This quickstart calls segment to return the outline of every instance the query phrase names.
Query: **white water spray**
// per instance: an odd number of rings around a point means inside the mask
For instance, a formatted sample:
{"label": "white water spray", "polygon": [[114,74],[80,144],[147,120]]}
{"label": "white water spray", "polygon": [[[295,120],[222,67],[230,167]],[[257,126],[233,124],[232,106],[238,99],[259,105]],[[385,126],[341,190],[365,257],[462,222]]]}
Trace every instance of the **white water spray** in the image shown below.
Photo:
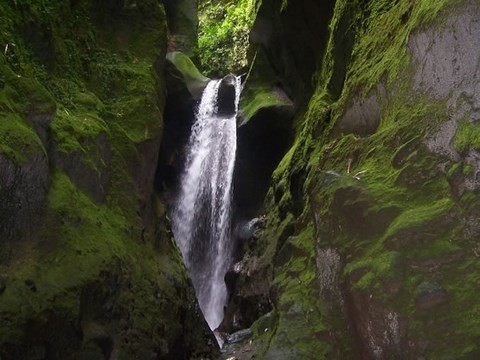
{"label": "white water spray", "polygon": [[217,116],[217,101],[221,80],[211,80],[205,89],[198,109],[187,149],[188,153],[184,170],[181,180],[181,188],[172,217],[174,235],[181,250],[187,267],[190,273],[200,306],[211,329],[217,329],[223,318],[223,309],[227,299],[227,292],[224,281],[225,273],[232,264],[231,219],[232,180],[236,153],[236,118],[241,87],[240,78],[236,78],[235,89],[235,113],[228,117]]}

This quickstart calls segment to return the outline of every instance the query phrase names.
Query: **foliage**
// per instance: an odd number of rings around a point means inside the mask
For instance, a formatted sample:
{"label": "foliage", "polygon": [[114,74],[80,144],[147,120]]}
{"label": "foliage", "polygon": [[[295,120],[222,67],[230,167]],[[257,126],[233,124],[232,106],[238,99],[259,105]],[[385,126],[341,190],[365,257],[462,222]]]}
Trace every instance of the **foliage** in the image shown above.
{"label": "foliage", "polygon": [[199,5],[199,51],[200,59],[204,69],[204,73],[208,75],[220,75],[226,72],[236,72],[247,66],[247,51],[249,43],[249,33],[256,14],[256,0],[202,0]]}

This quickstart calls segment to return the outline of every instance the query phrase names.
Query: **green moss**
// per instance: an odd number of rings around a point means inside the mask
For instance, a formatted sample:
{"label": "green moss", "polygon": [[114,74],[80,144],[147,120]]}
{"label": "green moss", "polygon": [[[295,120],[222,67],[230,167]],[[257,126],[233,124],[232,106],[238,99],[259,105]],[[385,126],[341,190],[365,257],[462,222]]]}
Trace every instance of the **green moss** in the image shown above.
{"label": "green moss", "polygon": [[177,69],[181,73],[184,78],[184,80],[187,84],[191,82],[197,82],[204,83],[209,79],[202,75],[198,69],[188,56],[181,52],[177,51],[168,53],[167,58]]}
{"label": "green moss", "polygon": [[467,261],[462,268],[455,272],[455,275],[450,277],[444,285],[447,291],[451,296],[451,315],[456,321],[455,330],[452,335],[453,337],[449,343],[450,348],[444,344],[439,344],[439,348],[434,351],[439,354],[442,350],[448,352],[453,355],[463,355],[467,357],[480,351],[479,345],[476,341],[480,335],[479,327],[480,325],[480,307],[477,301],[475,301],[475,292],[478,288],[480,278],[478,274],[478,261]]}
{"label": "green moss", "polygon": [[[418,275],[414,277],[417,281],[411,282],[413,286],[409,298],[419,297],[438,294],[443,294],[445,301],[422,310],[417,309],[413,303],[408,311],[411,335],[421,337],[427,334],[431,345],[429,356],[441,358],[445,356],[466,358],[470,358],[479,352],[479,348],[476,339],[478,339],[478,306],[474,294],[478,287],[478,261],[468,256],[450,265],[442,265],[445,267],[442,272],[435,272],[426,276]],[[449,336],[449,342],[444,341],[443,336],[447,332]]]}
{"label": "green moss", "polygon": [[443,216],[451,210],[454,202],[449,198],[445,198],[430,204],[421,206],[417,206],[412,209],[405,211],[396,218],[389,227],[385,235],[386,238],[394,235],[404,229],[413,229],[421,226],[435,219],[437,219]]}
{"label": "green moss", "polygon": [[456,243],[456,239],[449,238],[445,239],[439,238],[427,243],[422,246],[416,246],[415,249],[412,249],[410,257],[417,259],[428,259],[439,258],[443,256],[448,256],[453,254],[457,254],[463,250],[459,243]]}
{"label": "green moss", "polygon": [[56,145],[58,151],[68,153],[80,150],[82,149],[82,143],[95,141],[100,133],[109,131],[107,125],[96,113],[81,112],[76,114],[70,112],[65,108],[60,108],[51,125]]}
{"label": "green moss", "polygon": [[105,110],[104,109],[104,105],[103,104],[97,96],[93,93],[86,91],[82,92],[79,92],[75,94],[74,99],[74,103],[90,111],[95,111],[100,113]]}
{"label": "green moss", "polygon": [[[369,16],[361,19],[357,26],[358,40],[353,50],[351,65],[347,73],[346,87],[353,90],[360,87],[365,96],[372,87],[378,84],[384,75],[388,75],[388,80],[393,83],[405,68],[405,64],[409,62],[408,49],[407,45],[409,37],[413,30],[439,20],[439,16],[447,7],[451,7],[460,2],[455,0],[429,1],[415,1],[411,0],[394,3],[386,0],[371,2],[367,5],[368,10],[363,13]],[[343,98],[350,95],[348,92],[344,92]]]}
{"label": "green moss", "polygon": [[120,127],[127,137],[135,143],[140,143],[147,140],[159,137],[162,131],[163,116],[161,110],[156,102],[156,94],[153,89],[145,89],[134,96],[130,95],[120,98],[108,108],[110,115],[113,115],[111,122],[115,122],[111,125]]}
{"label": "green moss", "polygon": [[[110,131],[105,121],[95,112],[69,110],[61,106],[50,126],[52,131],[52,137],[55,143],[57,152],[67,155],[80,156],[82,163],[86,165],[94,171],[99,172],[101,167],[105,166],[104,162],[106,142]],[[101,143],[100,138],[103,134],[105,137],[105,143]]]}
{"label": "green moss", "polygon": [[3,86],[0,90],[0,151],[5,155],[11,159],[18,162],[24,162],[31,157],[31,155],[40,150],[46,153],[43,145],[35,130],[33,123],[27,119],[33,116],[49,118],[55,114],[55,104],[49,93],[33,78],[26,78],[16,74],[7,66],[0,63],[0,78],[3,82]]}
{"label": "green moss", "polygon": [[364,259],[347,264],[344,270],[346,274],[352,274],[357,271],[367,271],[354,283],[354,287],[358,289],[364,289],[378,286],[380,284],[384,281],[393,279],[396,270],[398,265],[399,256],[399,252],[385,252],[378,254],[372,254]]}
{"label": "green moss", "polygon": [[[1,298],[0,311],[3,320],[0,326],[0,342],[4,343],[20,335],[21,325],[34,319],[38,319],[44,311],[56,305],[68,316],[78,317],[79,307],[78,298],[73,290],[81,285],[98,277],[102,270],[108,269],[117,258],[126,256],[128,252],[126,233],[127,223],[120,213],[95,205],[89,197],[76,189],[65,175],[58,173],[53,178],[49,198],[49,220],[41,237],[49,250],[33,249],[23,254],[6,271],[8,278],[6,289]],[[25,278],[36,284],[34,293],[24,285]]]}
{"label": "green moss", "polygon": [[100,26],[101,31],[98,34],[99,40],[101,44],[119,54],[123,53],[130,54],[134,63],[140,59],[152,64],[157,58],[162,57],[167,47],[166,40],[167,24],[165,10],[163,4],[157,1],[147,0],[136,1],[136,7],[124,8],[124,15],[120,19],[118,17],[103,22]]}
{"label": "green moss", "polygon": [[436,282],[432,282],[422,281],[415,289],[415,295],[418,297],[431,294],[443,290],[441,286],[437,283]]}
{"label": "green moss", "polygon": [[13,114],[0,114],[0,153],[15,162],[20,163],[26,162],[33,155],[40,150],[46,152],[41,141],[30,125],[17,115]]}
{"label": "green moss", "polygon": [[240,107],[243,111],[243,120],[242,125],[246,124],[254,116],[262,109],[273,108],[279,108],[285,106],[293,106],[292,102],[284,95],[273,89],[258,87],[260,88],[251,87],[247,87],[245,92],[242,93]]}
{"label": "green moss", "polygon": [[457,162],[459,163],[455,163],[448,169],[447,174],[447,176],[449,179],[453,177],[460,171],[462,171],[463,167],[461,162]]}
{"label": "green moss", "polygon": [[462,121],[458,123],[458,127],[453,141],[453,145],[459,152],[464,153],[470,149],[474,149],[476,150],[480,149],[480,127],[476,124],[472,123],[468,121]]}

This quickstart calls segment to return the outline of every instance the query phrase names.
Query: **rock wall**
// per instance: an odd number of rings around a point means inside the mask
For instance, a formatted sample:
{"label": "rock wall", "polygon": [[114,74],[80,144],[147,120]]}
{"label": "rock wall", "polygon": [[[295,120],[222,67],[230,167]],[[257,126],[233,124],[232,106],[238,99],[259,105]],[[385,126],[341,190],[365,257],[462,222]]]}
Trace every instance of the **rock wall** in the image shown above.
{"label": "rock wall", "polygon": [[[326,2],[305,8],[304,2],[284,1],[286,8],[273,10],[273,1],[264,1],[258,15],[267,12],[272,23],[290,21],[290,27],[281,27],[307,49],[315,48],[321,58],[303,75],[294,76],[289,89],[286,80],[280,84],[298,106],[292,128],[294,142],[274,172],[262,211],[266,216],[264,232],[245,246],[244,259],[238,265],[236,282],[232,285],[231,326],[239,319],[253,330],[253,341],[232,350],[241,360],[256,357],[267,359],[310,359],[475,358],[480,355],[477,293],[479,289],[478,162],[478,72],[479,46],[478,7],[474,1],[337,1],[332,9]],[[263,60],[253,67],[253,81],[259,82],[268,62],[272,78],[289,79],[293,74],[285,64],[294,63],[298,52],[283,51],[290,42],[267,42],[277,35],[276,28],[259,22],[254,40],[268,44]],[[309,23],[300,19],[328,17],[328,38],[301,35]],[[301,105],[301,98],[311,78],[315,87],[304,109]],[[265,314],[252,323],[251,312],[262,313],[248,298],[256,297]],[[308,17],[294,16],[309,8]]]}
{"label": "rock wall", "polygon": [[0,53],[0,359],[186,359],[209,356],[215,353],[215,341],[200,313],[190,281],[172,237],[162,201],[153,189],[163,127],[163,111],[165,99],[164,62],[167,46],[167,22],[163,3],[152,0],[130,1],[19,1],[1,1]]}

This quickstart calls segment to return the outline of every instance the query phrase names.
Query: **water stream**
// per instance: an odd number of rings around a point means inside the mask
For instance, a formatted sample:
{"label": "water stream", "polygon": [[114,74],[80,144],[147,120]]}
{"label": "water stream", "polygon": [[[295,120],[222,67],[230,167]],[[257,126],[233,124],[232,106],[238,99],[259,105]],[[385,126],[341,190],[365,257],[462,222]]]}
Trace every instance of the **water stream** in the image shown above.
{"label": "water stream", "polygon": [[232,181],[236,151],[236,121],[241,83],[239,77],[235,84],[235,112],[232,116],[222,117],[217,115],[217,103],[221,80],[211,80],[205,89],[197,111],[187,149],[188,153],[184,171],[181,178],[181,185],[172,217],[174,235],[180,248],[193,283],[201,309],[211,329],[217,329],[223,318],[223,309],[227,299],[227,292],[224,281],[225,273],[232,264],[231,220]]}

